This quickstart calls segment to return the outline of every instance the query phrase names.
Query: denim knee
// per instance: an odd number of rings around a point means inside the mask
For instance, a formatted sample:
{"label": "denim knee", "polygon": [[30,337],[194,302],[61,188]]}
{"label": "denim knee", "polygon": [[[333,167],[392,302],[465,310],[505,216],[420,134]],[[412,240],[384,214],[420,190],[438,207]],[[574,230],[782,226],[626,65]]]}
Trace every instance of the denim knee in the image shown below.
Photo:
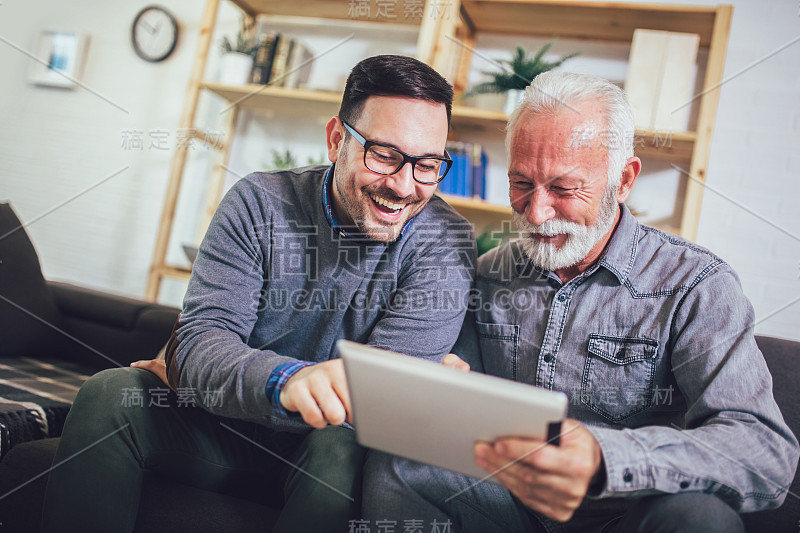
{"label": "denim knee", "polygon": [[361,472],[365,449],[358,445],[354,430],[336,426],[329,426],[323,429],[315,430],[308,434],[302,446],[310,452],[304,460],[306,465],[312,468],[320,467],[331,472],[337,469]]}
{"label": "denim knee", "polygon": [[108,427],[118,428],[121,421],[128,422],[146,411],[142,409],[131,409],[131,402],[140,402],[146,407],[149,395],[145,392],[157,386],[166,387],[157,376],[146,370],[134,368],[123,367],[104,370],[92,376],[82,385],[68,414],[67,425],[79,425],[82,432],[90,433],[107,432]]}
{"label": "denim knee", "polygon": [[640,532],[657,533],[691,533],[701,531],[705,533],[744,533],[744,526],[738,513],[716,496],[702,493],[684,493],[668,495],[647,497],[636,503],[623,518],[618,528],[612,529],[616,533]]}

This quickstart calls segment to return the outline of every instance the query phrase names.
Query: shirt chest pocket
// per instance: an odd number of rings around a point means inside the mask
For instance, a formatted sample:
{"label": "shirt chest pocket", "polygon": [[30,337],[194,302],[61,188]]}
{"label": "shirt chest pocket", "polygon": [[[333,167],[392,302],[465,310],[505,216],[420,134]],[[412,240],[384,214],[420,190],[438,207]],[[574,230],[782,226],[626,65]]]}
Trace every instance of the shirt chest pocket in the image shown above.
{"label": "shirt chest pocket", "polygon": [[581,403],[613,422],[619,422],[652,406],[654,399],[654,381],[656,357],[658,353],[658,341],[653,339],[589,334],[588,350],[581,387]]}
{"label": "shirt chest pocket", "polygon": [[517,380],[519,334],[520,330],[519,325],[486,323],[476,321],[476,328],[480,345],[484,369],[487,374],[503,377],[508,379]]}

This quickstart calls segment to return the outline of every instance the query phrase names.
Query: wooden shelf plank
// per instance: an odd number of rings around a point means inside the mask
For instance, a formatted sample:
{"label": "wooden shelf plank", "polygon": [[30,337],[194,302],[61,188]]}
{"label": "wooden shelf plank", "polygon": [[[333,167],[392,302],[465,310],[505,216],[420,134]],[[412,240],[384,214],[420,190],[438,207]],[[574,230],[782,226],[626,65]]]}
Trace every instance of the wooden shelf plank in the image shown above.
{"label": "wooden shelf plank", "polygon": [[691,160],[697,136],[695,132],[663,132],[647,130],[637,130],[634,145],[635,154],[640,157],[650,157],[675,161],[689,161]]}
{"label": "wooden shelf plank", "polygon": [[613,41],[630,43],[635,28],[692,33],[700,34],[700,46],[709,46],[716,8],[707,6],[643,4],[575,1],[569,2],[526,0],[462,0],[462,6],[470,20],[474,21],[477,32],[530,35],[571,39]]}
{"label": "wooden shelf plank", "polygon": [[455,209],[460,214],[471,222],[477,235],[488,229],[492,229],[497,230],[507,226],[512,221],[512,213],[510,207],[496,204],[492,204],[477,198],[470,198],[448,195],[440,195],[443,199]]}
{"label": "wooden shelf plank", "polygon": [[[636,130],[634,144],[637,155],[684,160],[690,160],[697,136],[695,132],[666,132],[646,130]],[[508,116],[501,111],[486,110],[461,106],[453,106],[452,120],[455,131],[460,127],[475,128],[504,134]]]}
{"label": "wooden shelf plank", "polygon": [[[203,83],[202,86],[229,101],[247,109],[279,109],[283,112],[313,115],[334,116],[338,111],[341,99],[340,93],[299,89],[292,90],[276,87],[258,85],[230,86],[213,83]],[[637,130],[635,143],[637,155],[648,157],[664,157],[672,159],[690,160],[696,137],[695,132],[662,132]],[[477,128],[503,135],[508,116],[501,111],[487,110],[462,106],[453,106],[452,118],[454,129],[465,128]]]}
{"label": "wooden shelf plank", "polygon": [[497,204],[493,204],[477,198],[470,198],[444,194],[439,196],[456,209],[465,209],[501,215],[511,216],[511,207]]}
{"label": "wooden shelf plank", "polygon": [[455,130],[461,128],[474,129],[478,129],[503,133],[508,117],[504,112],[500,111],[480,109],[466,106],[453,106],[452,113],[452,125]]}
{"label": "wooden shelf plank", "polygon": [[[318,113],[332,116],[337,113],[341,102],[342,93],[301,89],[288,89],[266,85],[251,84],[240,86],[230,86],[206,81],[202,86],[230,102],[247,109],[279,109],[283,112],[297,111],[306,114]],[[455,127],[467,127],[503,131],[508,117],[501,111],[487,110],[462,106],[453,106],[452,120]]]}
{"label": "wooden shelf plank", "polygon": [[185,281],[189,280],[192,272],[191,268],[180,266],[168,265],[164,265],[159,269],[161,276],[170,278],[181,279]]}
{"label": "wooden shelf plank", "polygon": [[332,116],[337,113],[341,102],[341,94],[334,92],[318,91],[302,89],[288,89],[266,85],[249,84],[242,86],[230,86],[206,82],[202,86],[241,108],[256,110],[278,109],[282,112],[295,112],[310,116],[317,114]]}
{"label": "wooden shelf plank", "polygon": [[219,151],[224,151],[228,149],[225,138],[221,136],[220,132],[210,132],[197,128],[192,128],[185,132],[185,137],[188,139],[194,139],[202,143],[209,148]]}

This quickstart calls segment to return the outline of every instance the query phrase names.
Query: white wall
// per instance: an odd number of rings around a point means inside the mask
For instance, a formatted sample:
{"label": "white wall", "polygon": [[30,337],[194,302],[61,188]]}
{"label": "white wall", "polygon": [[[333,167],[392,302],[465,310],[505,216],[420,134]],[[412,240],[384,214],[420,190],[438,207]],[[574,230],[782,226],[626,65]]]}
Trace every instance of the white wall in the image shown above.
{"label": "white wall", "polygon": [[[0,79],[0,199],[12,201],[36,244],[47,276],[136,297],[143,295],[195,45],[203,2],[183,0],[161,0],[180,20],[181,38],[175,54],[162,64],[147,64],[134,55],[129,42],[130,25],[137,11],[151,2],[139,0],[111,5],[101,0],[43,1],[3,0],[0,4],[0,61],[4,74]],[[757,312],[756,332],[800,340],[800,302],[786,306],[800,297],[800,194],[797,183],[800,161],[800,41],[736,75],[800,34],[800,7],[795,0],[736,0],[725,76],[715,134],[698,240],[734,265]],[[265,167],[271,160],[270,149],[290,147],[303,158],[322,154],[322,117],[287,118],[279,114],[243,116],[238,127],[249,135],[234,142],[231,161],[232,177]],[[74,29],[90,35],[86,67],[80,81],[103,98],[85,89],[68,91],[30,86],[26,81],[31,59],[15,48],[34,51],[38,33],[45,29]],[[414,53],[414,34],[382,32],[378,35],[362,34],[328,56],[314,72],[313,83],[323,85],[365,56],[383,52]],[[210,154],[206,149],[193,150],[170,258],[181,262],[180,243],[195,241],[196,204],[203,195]],[[611,72],[610,77],[623,80],[627,46],[578,46],[590,56],[574,60],[574,70]],[[317,53],[349,34],[347,29],[296,30]],[[653,183],[671,180],[655,162],[647,181],[639,182],[639,203],[657,207]],[[488,38],[478,43],[486,53],[499,52],[518,42],[534,45],[536,41]],[[493,200],[505,201],[505,181],[503,165],[495,165],[491,175]],[[179,304],[184,285],[169,281],[162,292],[163,301]],[[145,145],[140,151],[123,147],[125,131],[141,130]],[[200,119],[216,119],[220,103],[214,98],[204,98]],[[150,147],[150,132],[167,131],[169,150]],[[221,13],[222,30],[230,33],[236,26],[236,12],[228,8]],[[491,152],[502,153],[500,137],[488,143]],[[559,42],[553,52],[570,51],[571,43]],[[68,202],[82,191],[97,186]]]}
{"label": "white wall", "polygon": [[[30,2],[19,0],[4,0],[0,6],[0,63],[4,68],[0,83],[0,199],[12,201],[38,248],[45,275],[127,295],[139,297],[143,294],[165,190],[172,150],[162,150],[151,146],[151,132],[166,131],[170,148],[175,145],[179,119],[195,48],[202,9],[197,2],[166,0],[160,3],[172,11],[180,22],[180,39],[174,55],[158,65],[144,62],[135,55],[130,43],[131,24],[137,12],[150,2],[105,2],[97,0]],[[34,61],[26,54],[35,52],[41,30],[68,30],[82,32],[89,36],[85,66],[79,79],[86,86],[73,91],[29,85],[27,78]],[[125,131],[140,131],[144,144],[140,150],[123,147]]]}

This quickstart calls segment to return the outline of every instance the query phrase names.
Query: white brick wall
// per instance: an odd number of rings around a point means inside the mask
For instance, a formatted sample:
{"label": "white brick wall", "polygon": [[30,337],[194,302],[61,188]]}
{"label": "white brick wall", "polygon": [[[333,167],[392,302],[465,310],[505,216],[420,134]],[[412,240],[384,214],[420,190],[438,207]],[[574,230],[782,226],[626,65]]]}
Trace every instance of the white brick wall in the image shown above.
{"label": "white brick wall", "polygon": [[[88,0],[27,2],[7,0],[0,3],[0,37],[27,50],[34,50],[38,32],[44,29],[77,29],[90,35],[88,61],[81,81],[127,110],[127,115],[86,90],[67,91],[35,87],[26,83],[30,59],[0,40],[0,196],[12,201],[24,221],[30,221],[126,166],[125,171],[37,221],[28,228],[38,248],[46,275],[135,297],[143,295],[172,153],[145,147],[140,151],[122,149],[123,130],[137,129],[144,132],[167,130],[173,147],[195,46],[202,1],[162,0],[181,23],[181,39],[174,55],[162,64],[148,64],[135,57],[129,43],[130,25],[137,11],[151,2],[139,0],[122,4]],[[798,188],[800,132],[800,41],[732,79],[723,86],[708,175],[709,186],[786,230],[790,236],[708,190],[705,194],[698,241],[730,262],[738,272],[757,313],[756,332],[800,340],[800,303],[784,307],[800,296],[800,192]],[[800,35],[800,7],[797,0],[736,0],[725,74],[729,78]],[[270,160],[269,149],[291,146],[304,158],[323,151],[309,132],[322,127],[317,118],[295,119],[290,132],[268,117],[253,117],[243,126],[256,135],[234,146],[231,167],[241,174],[256,169]],[[209,154],[195,151],[185,180],[193,185],[186,191],[172,257],[180,260],[180,240],[192,240],[193,204],[202,194]],[[363,42],[338,51],[315,76],[324,79],[337,70],[342,71],[375,50]],[[413,51],[413,38],[380,36],[382,51]],[[183,286],[169,282],[162,294],[165,301],[179,304]],[[616,66],[616,48],[599,46],[603,69]],[[221,17],[226,29],[236,27],[235,11],[226,8]],[[213,116],[213,104],[203,107],[199,116]],[[499,168],[494,179],[503,180],[504,170]],[[503,146],[493,141],[495,152]],[[659,3],[689,3],[668,0]]]}
{"label": "white brick wall", "polygon": [[748,209],[742,208],[709,191],[705,193],[698,242],[718,253],[738,271],[745,291],[755,307],[758,333],[800,340],[800,208],[800,191],[798,187],[800,159],[796,156],[800,139],[800,41],[761,62],[763,58],[800,35],[800,4],[792,0],[774,0],[770,2],[743,1],[731,2],[735,5],[725,76],[732,79],[723,86],[707,181],[708,185]]}

